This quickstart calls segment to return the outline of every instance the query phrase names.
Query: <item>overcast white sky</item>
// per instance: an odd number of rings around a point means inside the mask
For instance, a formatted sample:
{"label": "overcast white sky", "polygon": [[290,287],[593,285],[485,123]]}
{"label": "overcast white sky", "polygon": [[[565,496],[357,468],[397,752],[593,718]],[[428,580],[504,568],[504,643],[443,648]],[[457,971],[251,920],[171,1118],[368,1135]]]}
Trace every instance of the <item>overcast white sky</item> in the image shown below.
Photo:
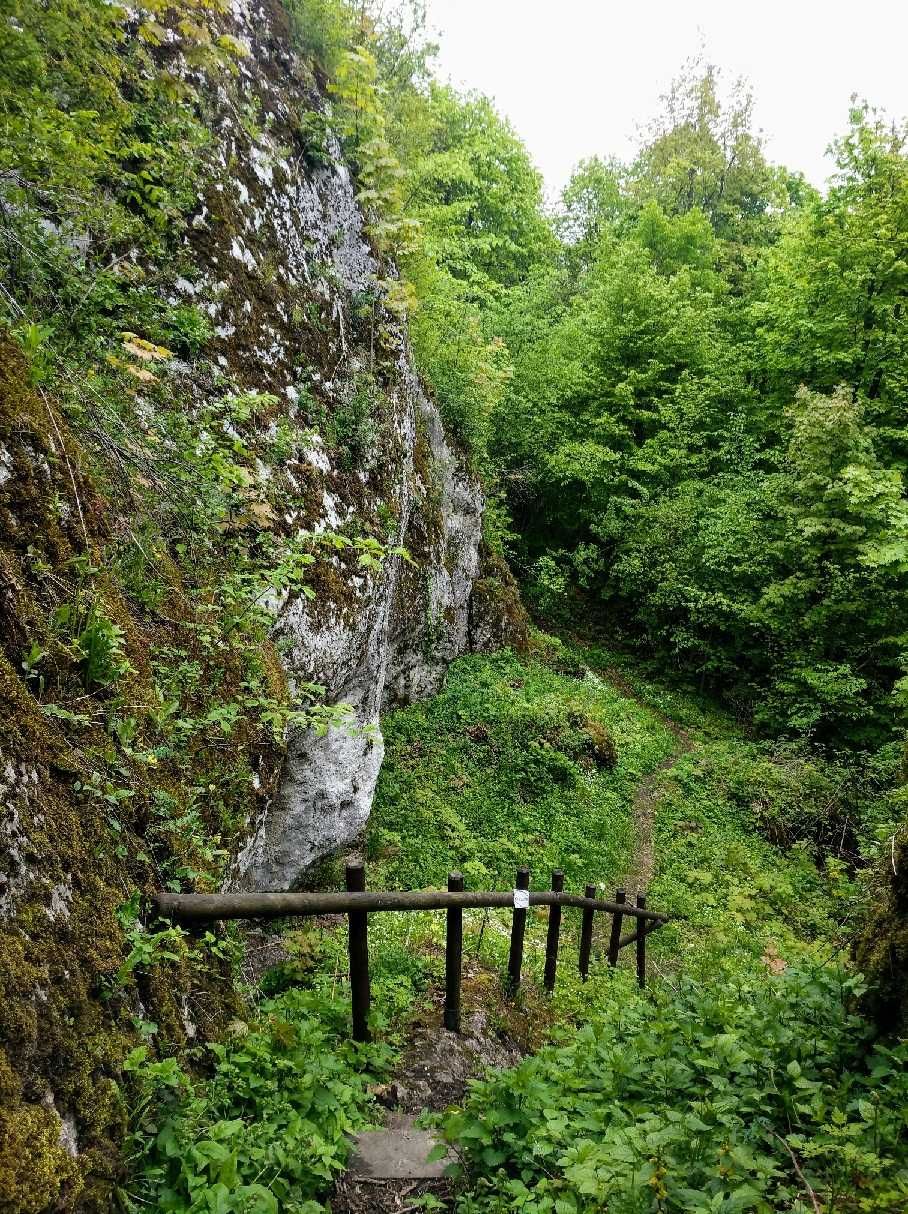
{"label": "overcast white sky", "polygon": [[850,94],[855,92],[899,118],[908,115],[908,0],[723,0],[428,0],[429,24],[440,33],[440,74],[459,86],[473,87],[492,96],[527,144],[552,193],[557,193],[579,159],[594,154],[628,156],[636,145],[635,129],[656,114],[660,97],[684,60],[704,42],[708,57],[722,67],[725,79],[746,75],[755,91],[757,123],[766,136],[769,158],[803,172],[819,186],[830,171],[824,152],[831,139],[846,126]]}

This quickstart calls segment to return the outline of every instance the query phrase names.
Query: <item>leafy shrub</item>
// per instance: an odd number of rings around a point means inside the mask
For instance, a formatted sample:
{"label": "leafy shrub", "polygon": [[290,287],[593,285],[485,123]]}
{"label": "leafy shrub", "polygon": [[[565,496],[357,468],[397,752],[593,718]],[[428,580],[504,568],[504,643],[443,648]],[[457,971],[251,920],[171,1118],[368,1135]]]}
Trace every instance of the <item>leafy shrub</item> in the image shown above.
{"label": "leafy shrub", "polygon": [[341,54],[350,45],[355,29],[355,18],[351,7],[336,0],[288,0],[287,8],[291,19],[294,41],[301,53],[311,58],[326,75],[331,76],[336,70]]}
{"label": "leafy shrub", "polygon": [[319,959],[319,942],[316,933],[304,928],[283,933],[281,940],[282,949],[287,954],[285,958],[267,969],[260,979],[259,986],[263,993],[269,996],[277,995],[292,987],[303,984]]}
{"label": "leafy shrub", "polygon": [[809,1210],[808,1182],[828,1212],[904,1210],[908,1198],[908,1045],[869,1047],[867,1026],[849,1009],[860,982],[830,967],[750,980],[714,968],[708,983],[684,979],[677,990],[635,1001],[609,1016],[601,1014],[564,1046],[545,1048],[516,1067],[475,1084],[464,1106],[441,1119],[445,1136],[461,1155],[471,1188],[458,1207],[465,1212],[519,1210],[529,1214],[645,1214],[727,1214]]}
{"label": "leafy shrub", "polygon": [[371,1099],[367,1088],[386,1070],[392,1055],[387,1045],[356,1046],[349,1038],[349,1000],[294,988],[262,1004],[255,1023],[234,1022],[229,1040],[208,1045],[214,1068],[209,1080],[193,1081],[173,1057],[152,1062],[146,1045],[134,1050],[125,1064],[134,1088],[132,1156],[136,1169],[130,1195],[133,1209],[148,1207],[177,1214],[241,1214],[314,1214],[323,1208],[314,1198],[326,1190],[345,1164],[348,1148],[347,1136],[367,1122]]}
{"label": "leafy shrub", "polygon": [[409,325],[417,365],[440,410],[447,434],[457,442],[473,466],[481,467],[486,463],[490,417],[501,401],[510,373],[508,350],[500,340],[485,338],[476,308],[460,297],[460,288],[448,275],[435,271],[431,276],[431,285],[422,285],[426,295],[413,314]]}
{"label": "leafy shrub", "polygon": [[75,642],[82,656],[80,667],[85,686],[90,689],[96,686],[107,686],[115,681],[130,668],[125,654],[123,629],[98,611],[93,609]]}
{"label": "leafy shrub", "polygon": [[95,603],[85,608],[78,603],[63,603],[54,613],[52,626],[67,639],[77,664],[83,684],[88,691],[109,686],[132,669],[125,652],[125,637],[123,629],[108,618]]}
{"label": "leafy shrub", "polygon": [[546,552],[533,563],[525,589],[526,598],[529,606],[542,617],[555,623],[567,623],[571,613],[570,592],[570,569],[566,552]]}
{"label": "leafy shrub", "polygon": [[614,739],[606,728],[598,721],[593,718],[588,718],[582,722],[583,731],[589,741],[589,749],[597,765],[609,768],[614,768],[617,762],[617,752]]}

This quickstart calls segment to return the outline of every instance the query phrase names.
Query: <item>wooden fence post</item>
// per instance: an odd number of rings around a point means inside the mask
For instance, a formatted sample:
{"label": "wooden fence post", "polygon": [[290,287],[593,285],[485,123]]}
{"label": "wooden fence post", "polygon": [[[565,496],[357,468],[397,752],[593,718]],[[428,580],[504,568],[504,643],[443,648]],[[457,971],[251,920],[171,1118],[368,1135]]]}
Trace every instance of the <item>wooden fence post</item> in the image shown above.
{"label": "wooden fence post", "polygon": [[[586,981],[589,970],[592,940],[594,910],[585,907],[582,913],[580,942],[579,949],[579,972],[583,981]],[[585,897],[594,899],[596,891],[595,885],[589,883],[585,888]]]}
{"label": "wooden fence post", "polygon": [[[348,913],[348,938],[352,1009],[353,1037],[355,1041],[366,1042],[370,1040],[368,1017],[370,1006],[370,986],[368,964],[367,914],[363,911],[352,911]],[[351,863],[346,865],[346,889],[351,892],[365,891],[365,866],[361,863]]]}
{"label": "wooden fence post", "polygon": [[[609,966],[613,967],[617,965],[620,946],[621,929],[623,916],[620,912],[613,913],[608,957]],[[626,903],[626,891],[618,888],[615,895],[615,903],[622,904]]]}
{"label": "wooden fence post", "polygon": [[[512,919],[512,926],[508,970],[508,979],[507,984],[509,995],[515,995],[520,986],[527,910],[514,908]],[[527,867],[517,868],[515,890],[529,890],[530,874]]]}
{"label": "wooden fence post", "polygon": [[[638,985],[641,989],[645,987],[646,981],[646,930],[647,920],[638,918],[638,933],[636,943],[636,960]],[[646,909],[646,894],[638,893],[636,899],[637,908]]]}
{"label": "wooden fence post", "polygon": [[[544,988],[550,992],[554,989],[556,978],[556,973],[562,910],[561,905],[552,905],[549,909],[548,928],[547,933],[544,978]],[[564,884],[564,874],[562,870],[553,870],[551,880],[551,889],[556,892],[562,892]]]}
{"label": "wooden fence post", "polygon": [[[463,933],[463,915],[462,908],[449,908],[446,912],[446,986],[444,1016],[444,1028],[455,1033],[460,1033],[462,955]],[[464,878],[459,872],[451,872],[448,876],[448,891],[460,892],[464,890]]]}

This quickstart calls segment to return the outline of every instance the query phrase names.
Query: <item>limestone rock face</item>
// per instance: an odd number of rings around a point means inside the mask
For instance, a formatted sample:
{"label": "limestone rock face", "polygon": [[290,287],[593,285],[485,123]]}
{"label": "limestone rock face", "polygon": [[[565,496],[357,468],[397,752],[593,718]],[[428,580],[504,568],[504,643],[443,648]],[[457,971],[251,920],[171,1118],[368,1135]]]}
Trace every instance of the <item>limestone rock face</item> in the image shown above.
{"label": "limestone rock face", "polygon": [[[329,701],[351,706],[349,726],[329,729],[322,738],[307,730],[292,733],[277,795],[265,811],[239,861],[235,884],[245,888],[288,888],[313,862],[353,839],[367,822],[384,751],[379,721],[381,709],[434,694],[451,660],[470,649],[470,600],[480,565],[483,496],[478,482],[466,473],[447,440],[436,408],[425,397],[406,354],[401,359],[401,392],[394,402],[400,411],[396,428],[401,446],[400,478],[394,492],[401,520],[396,542],[405,546],[413,564],[395,556],[378,575],[360,580],[344,603],[314,602],[298,598],[280,607],[275,627],[290,677],[326,686]],[[414,468],[414,447],[423,445],[421,473]]]}
{"label": "limestone rock face", "polygon": [[479,484],[465,472],[447,440],[436,408],[428,401],[413,376],[411,382],[420,428],[421,449],[417,454],[414,482],[415,495],[405,541],[416,563],[402,566],[395,588],[389,631],[389,663],[383,699],[387,708],[424,698],[437,692],[449,662],[470,649],[469,624],[471,594],[480,569],[483,497]]}
{"label": "limestone rock face", "polygon": [[231,379],[277,393],[292,416],[314,418],[311,448],[280,473],[288,478],[286,529],[375,536],[388,546],[404,546],[412,560],[394,556],[378,568],[356,569],[341,552],[319,576],[314,600],[292,595],[274,603],[276,636],[291,685],[318,684],[329,703],[350,705],[349,723],[317,737],[312,731],[292,731],[277,793],[254,824],[230,880],[235,887],[290,888],[313,862],[354,838],[368,819],[383,752],[379,720],[381,709],[435,693],[451,660],[470,648],[471,595],[481,566],[483,494],[475,476],[465,469],[414,369],[403,322],[382,303],[382,292],[397,272],[379,261],[368,239],[349,173],[329,132],[316,160],[300,142],[294,119],[299,110],[325,108],[290,50],[281,12],[234,0],[234,33],[252,52],[240,62],[240,96],[255,99],[267,122],[252,134],[236,117],[238,98],[224,93],[219,146],[224,178],[201,204],[190,241],[201,275],[180,289],[204,303],[222,343],[217,359]]}

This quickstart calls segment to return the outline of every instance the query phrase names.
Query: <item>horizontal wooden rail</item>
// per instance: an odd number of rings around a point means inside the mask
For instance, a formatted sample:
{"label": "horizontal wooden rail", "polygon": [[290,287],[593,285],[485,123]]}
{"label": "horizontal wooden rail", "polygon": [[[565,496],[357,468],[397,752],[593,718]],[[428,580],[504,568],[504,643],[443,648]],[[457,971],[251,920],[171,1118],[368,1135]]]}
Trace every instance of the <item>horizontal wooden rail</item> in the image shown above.
{"label": "horizontal wooden rail", "polygon": [[[524,865],[516,870],[515,888],[507,891],[464,891],[461,873],[449,873],[447,890],[399,891],[366,891],[365,866],[357,861],[346,865],[346,889],[342,892],[265,892],[202,894],[157,893],[153,898],[158,914],[187,924],[214,920],[277,918],[328,914],[347,915],[353,1038],[358,1041],[369,1041],[370,983],[368,945],[368,916],[374,912],[446,910],[447,914],[444,1026],[451,1032],[460,1032],[463,937],[462,910],[478,908],[501,908],[513,912],[506,990],[513,999],[520,989],[528,906],[549,906],[544,979],[545,990],[550,993],[555,986],[562,907],[576,907],[583,910],[578,951],[579,973],[584,982],[589,974],[595,911],[612,915],[608,960],[615,967],[620,949],[636,942],[636,972],[641,988],[646,978],[646,936],[674,917],[647,909],[645,895],[638,893],[635,906],[627,902],[624,889],[616,890],[615,902],[596,898],[596,886],[587,884],[584,896],[563,892],[564,872],[553,870],[550,890],[530,891],[530,872]],[[621,927],[624,918],[636,920],[636,929],[622,936]]]}
{"label": "horizontal wooden rail", "polygon": [[[263,892],[208,894],[154,894],[153,901],[160,916],[184,922],[253,918],[272,918],[362,912],[497,908],[514,909],[513,891],[431,891],[389,891],[297,893],[289,892]],[[534,906],[572,906],[595,912],[617,913],[658,924],[668,922],[673,917],[643,908],[554,890],[528,891],[529,905]]]}
{"label": "horizontal wooden rail", "polygon": [[635,943],[641,935],[645,936],[650,934],[658,928],[665,919],[660,922],[645,922],[641,928],[638,928],[631,932],[621,936],[618,945],[619,950],[623,949],[628,946]]}

